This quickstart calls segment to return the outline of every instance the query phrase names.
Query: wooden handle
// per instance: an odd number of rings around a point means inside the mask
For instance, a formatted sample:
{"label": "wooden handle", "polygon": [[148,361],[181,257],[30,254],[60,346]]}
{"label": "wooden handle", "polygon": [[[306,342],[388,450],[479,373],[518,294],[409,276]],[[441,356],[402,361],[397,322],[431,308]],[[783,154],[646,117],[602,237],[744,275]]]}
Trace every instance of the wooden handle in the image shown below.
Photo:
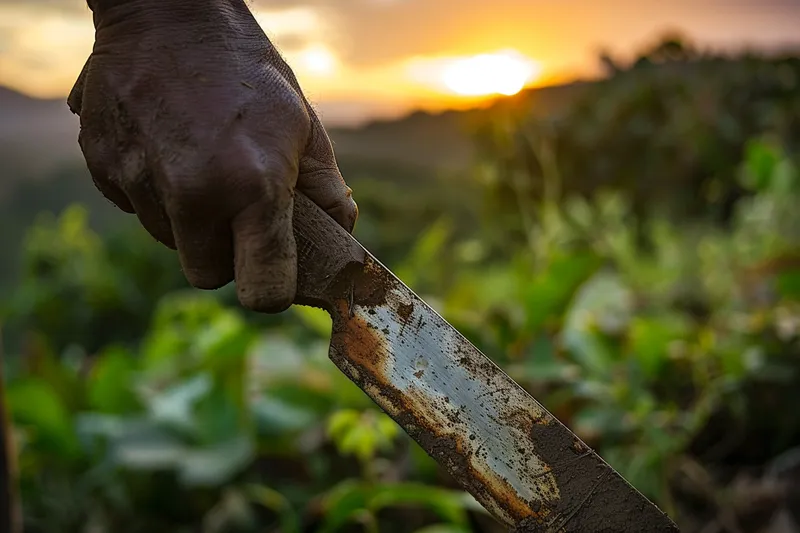
{"label": "wooden handle", "polygon": [[298,265],[297,291],[294,304],[309,305],[322,308],[332,313],[335,300],[346,297],[351,287],[348,281],[353,273],[362,270],[366,255],[364,248],[326,213],[301,192],[296,190],[293,215],[294,233],[297,247]]}

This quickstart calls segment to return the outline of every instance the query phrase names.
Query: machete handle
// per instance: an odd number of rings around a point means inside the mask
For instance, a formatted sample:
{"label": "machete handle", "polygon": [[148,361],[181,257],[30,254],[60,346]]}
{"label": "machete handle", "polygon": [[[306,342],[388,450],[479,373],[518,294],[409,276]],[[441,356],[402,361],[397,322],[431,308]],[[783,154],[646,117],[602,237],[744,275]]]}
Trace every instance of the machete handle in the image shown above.
{"label": "machete handle", "polygon": [[323,308],[333,314],[336,300],[346,297],[351,287],[347,282],[349,274],[363,268],[366,253],[363,247],[322,209],[301,192],[296,190],[294,199],[293,224],[298,258],[297,289],[294,304]]}

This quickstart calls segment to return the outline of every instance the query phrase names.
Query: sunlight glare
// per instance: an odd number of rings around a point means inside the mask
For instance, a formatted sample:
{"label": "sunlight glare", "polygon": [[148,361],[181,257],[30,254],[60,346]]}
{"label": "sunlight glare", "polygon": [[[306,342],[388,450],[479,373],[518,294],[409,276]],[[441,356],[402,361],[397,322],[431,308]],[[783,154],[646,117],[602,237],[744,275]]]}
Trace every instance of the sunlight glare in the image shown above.
{"label": "sunlight glare", "polygon": [[477,96],[498,94],[510,96],[516,94],[521,90],[540,73],[539,65],[515,51],[503,51],[498,53],[484,54],[454,60],[445,66],[441,74],[441,79],[447,88],[457,94],[465,96]]}
{"label": "sunlight glare", "polygon": [[311,74],[322,76],[326,76],[331,74],[336,70],[337,62],[335,56],[326,46],[320,45],[313,45],[301,51],[298,58],[301,68]]}

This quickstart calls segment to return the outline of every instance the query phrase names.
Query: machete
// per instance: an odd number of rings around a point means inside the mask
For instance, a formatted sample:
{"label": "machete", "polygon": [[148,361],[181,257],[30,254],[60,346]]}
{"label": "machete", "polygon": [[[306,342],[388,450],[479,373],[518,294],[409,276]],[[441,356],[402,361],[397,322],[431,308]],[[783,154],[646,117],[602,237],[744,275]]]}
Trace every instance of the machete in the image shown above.
{"label": "machete", "polygon": [[332,316],[332,332],[329,355],[332,362],[405,430],[428,453],[495,518],[514,532],[673,532],[679,530],[670,518],[625,480],[599,456],[414,293],[316,205],[298,191],[295,198],[293,219],[298,258],[298,289],[294,304],[324,308]]}

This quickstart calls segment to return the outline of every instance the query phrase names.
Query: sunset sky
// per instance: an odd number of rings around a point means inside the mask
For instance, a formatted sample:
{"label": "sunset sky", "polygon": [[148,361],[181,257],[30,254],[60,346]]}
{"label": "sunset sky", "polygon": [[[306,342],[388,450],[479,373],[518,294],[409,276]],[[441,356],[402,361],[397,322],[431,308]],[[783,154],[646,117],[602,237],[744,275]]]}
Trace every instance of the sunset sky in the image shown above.
{"label": "sunset sky", "polygon": [[[485,93],[511,93],[526,85],[544,84],[596,73],[598,51],[604,48],[623,58],[667,30],[680,30],[699,43],[719,48],[800,45],[800,0],[273,0],[257,0],[250,3],[258,19],[293,66],[310,98],[333,114],[391,111],[409,106],[450,106],[472,101]],[[93,32],[90,13],[83,0],[0,0],[0,84],[42,97],[62,97],[67,93],[92,46]]]}

